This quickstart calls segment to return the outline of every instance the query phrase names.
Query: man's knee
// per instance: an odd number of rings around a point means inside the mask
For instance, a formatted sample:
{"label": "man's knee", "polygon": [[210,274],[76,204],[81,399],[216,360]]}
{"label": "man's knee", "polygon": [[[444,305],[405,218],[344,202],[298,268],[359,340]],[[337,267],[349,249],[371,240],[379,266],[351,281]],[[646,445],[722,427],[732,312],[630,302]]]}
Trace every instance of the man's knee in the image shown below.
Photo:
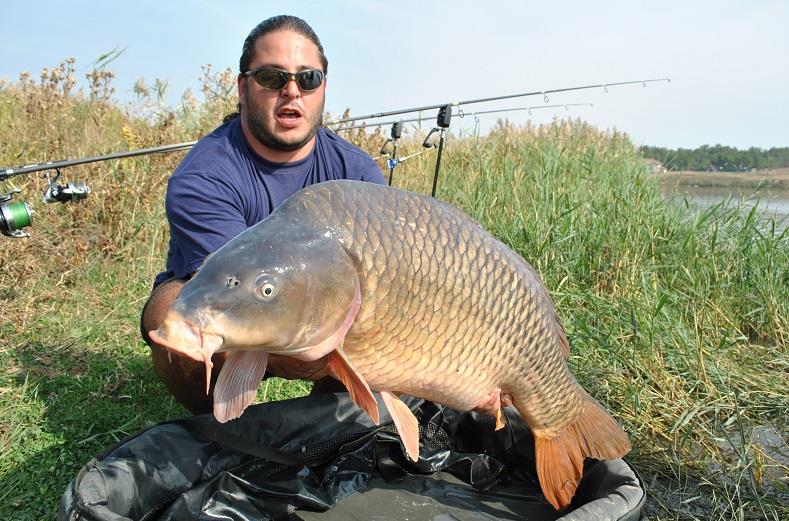
{"label": "man's knee", "polygon": [[140,323],[140,330],[142,338],[147,344],[153,348],[155,344],[153,344],[149,337],[148,332],[159,328],[163,321],[172,303],[177,297],[185,282],[183,279],[171,279],[155,287],[143,308]]}
{"label": "man's knee", "polygon": [[[173,353],[150,339],[148,332],[160,328],[171,305],[178,295],[185,281],[180,279],[171,279],[154,289],[143,309],[140,322],[140,328],[142,337],[151,349],[152,364],[156,373],[176,400],[194,414],[210,412],[212,407],[211,395],[205,395],[205,365],[179,354]],[[221,367],[223,358],[221,353],[214,356],[217,370]]]}

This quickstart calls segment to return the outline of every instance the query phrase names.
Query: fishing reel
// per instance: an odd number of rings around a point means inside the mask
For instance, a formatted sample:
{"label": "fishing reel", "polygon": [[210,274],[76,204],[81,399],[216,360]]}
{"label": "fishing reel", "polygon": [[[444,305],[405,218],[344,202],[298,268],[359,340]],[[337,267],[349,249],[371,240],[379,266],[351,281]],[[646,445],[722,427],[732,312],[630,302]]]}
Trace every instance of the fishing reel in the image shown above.
{"label": "fishing reel", "polygon": [[32,208],[24,201],[11,202],[15,194],[22,191],[18,189],[13,189],[10,192],[0,195],[0,233],[7,236],[17,238],[23,238],[31,236],[22,229],[28,226],[32,223]]}
{"label": "fishing reel", "polygon": [[[91,189],[83,182],[69,182],[62,185],[57,183],[61,176],[60,170],[56,169],[55,179],[51,179],[43,196],[43,201],[49,204],[57,202],[63,203],[70,202],[75,202],[86,198],[91,193]],[[48,172],[45,177],[49,179],[50,175]]]}
{"label": "fishing reel", "polygon": [[[0,196],[0,233],[8,237],[21,238],[31,237],[22,229],[31,225],[33,211],[30,205],[23,201],[11,202],[15,195],[22,191],[16,188]],[[41,200],[48,204],[74,202],[84,199],[91,193],[91,189],[83,182],[68,182],[61,184],[57,183],[61,177],[60,169],[56,169],[56,174],[53,179],[48,172],[45,176],[49,182]]]}

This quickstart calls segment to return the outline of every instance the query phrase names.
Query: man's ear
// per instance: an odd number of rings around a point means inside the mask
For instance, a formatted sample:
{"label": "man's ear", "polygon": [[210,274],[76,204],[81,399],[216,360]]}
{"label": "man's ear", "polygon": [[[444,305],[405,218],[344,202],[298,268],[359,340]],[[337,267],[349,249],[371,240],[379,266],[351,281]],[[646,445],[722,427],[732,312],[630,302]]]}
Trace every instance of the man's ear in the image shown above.
{"label": "man's ear", "polygon": [[[246,77],[241,74],[237,75],[237,85],[239,101],[239,108],[242,104],[240,101],[245,100],[246,94]],[[240,113],[240,107],[239,110]]]}

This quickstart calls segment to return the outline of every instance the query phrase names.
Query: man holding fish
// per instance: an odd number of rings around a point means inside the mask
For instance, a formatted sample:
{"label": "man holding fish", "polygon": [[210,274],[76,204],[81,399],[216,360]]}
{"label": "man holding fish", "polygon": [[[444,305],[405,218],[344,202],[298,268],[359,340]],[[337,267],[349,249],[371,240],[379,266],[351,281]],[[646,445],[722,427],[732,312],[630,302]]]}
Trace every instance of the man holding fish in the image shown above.
{"label": "man holding fish", "polygon": [[[150,339],[146,332],[158,328],[173,300],[206,257],[237,234],[268,216],[275,207],[303,187],[328,180],[349,179],[384,184],[384,177],[375,162],[358,148],[321,127],[325,98],[327,62],[320,40],[307,23],[293,16],[276,16],[263,21],[251,31],[244,43],[237,82],[239,94],[239,114],[199,141],[187,155],[170,178],[166,199],[166,207],[171,236],[166,269],[156,277],[153,291],[143,310],[141,322],[142,335],[151,348],[154,368],[176,400],[195,414],[212,411],[212,396],[204,391],[204,365],[168,351]],[[307,364],[273,356],[268,371],[282,377],[317,379],[325,374],[321,363]],[[217,368],[221,367],[226,353],[219,353],[213,358]]]}
{"label": "man holding fish", "polygon": [[[569,344],[551,296],[534,268],[459,209],[435,199],[385,186],[380,171],[356,150],[343,148],[354,161],[344,176],[306,176],[304,181],[267,191],[266,219],[239,219],[249,210],[240,206],[234,237],[217,235],[201,221],[217,213],[189,195],[188,169],[178,168],[168,188],[168,214],[174,234],[167,263],[178,280],[155,291],[143,314],[142,326],[152,347],[156,369],[182,404],[213,392],[213,416],[221,423],[239,417],[254,399],[265,372],[314,379],[330,376],[342,382],[353,401],[379,423],[378,394],[402,441],[407,456],[417,462],[420,453],[418,420],[399,395],[413,395],[459,410],[473,409],[496,416],[495,429],[505,427],[503,408],[513,404],[534,435],[536,471],[545,498],[556,510],[568,507],[582,478],[585,459],[619,459],[631,449],[627,435],[605,409],[581,387],[568,368]],[[242,61],[239,90],[244,141],[258,155],[287,169],[320,150],[325,61],[317,40],[293,30],[277,30],[255,40],[256,53],[249,70]],[[203,256],[194,255],[195,241],[184,240],[180,227],[204,233],[211,254],[188,284],[179,281],[196,270]],[[210,175],[216,195],[231,200],[238,196],[218,166]],[[184,162],[201,153],[193,150]],[[306,91],[320,96],[307,100]],[[179,360],[168,366],[169,355]]]}

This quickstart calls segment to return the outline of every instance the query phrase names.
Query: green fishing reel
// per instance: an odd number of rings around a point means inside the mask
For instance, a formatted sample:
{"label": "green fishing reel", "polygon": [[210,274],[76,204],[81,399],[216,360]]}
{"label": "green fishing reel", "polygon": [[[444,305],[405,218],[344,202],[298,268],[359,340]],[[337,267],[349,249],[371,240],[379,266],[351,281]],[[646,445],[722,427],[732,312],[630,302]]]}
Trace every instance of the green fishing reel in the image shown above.
{"label": "green fishing reel", "polygon": [[20,189],[15,189],[10,192],[0,195],[0,233],[10,237],[20,238],[29,237],[29,234],[22,229],[32,224],[32,208],[25,202],[11,202],[15,194],[20,192]]}

